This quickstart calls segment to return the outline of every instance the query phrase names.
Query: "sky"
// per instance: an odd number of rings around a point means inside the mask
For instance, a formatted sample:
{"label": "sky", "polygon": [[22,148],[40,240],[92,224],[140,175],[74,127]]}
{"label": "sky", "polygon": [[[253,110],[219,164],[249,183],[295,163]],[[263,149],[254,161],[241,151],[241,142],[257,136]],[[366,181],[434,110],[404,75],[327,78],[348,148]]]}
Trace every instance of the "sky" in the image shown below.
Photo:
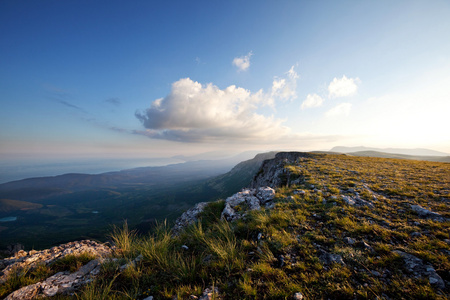
{"label": "sky", "polygon": [[126,158],[139,157],[165,157],[181,154],[187,155],[210,151],[283,150],[328,150],[335,146],[427,148],[450,153],[450,1],[382,1],[165,1],[1,0],[0,8],[0,159]]}

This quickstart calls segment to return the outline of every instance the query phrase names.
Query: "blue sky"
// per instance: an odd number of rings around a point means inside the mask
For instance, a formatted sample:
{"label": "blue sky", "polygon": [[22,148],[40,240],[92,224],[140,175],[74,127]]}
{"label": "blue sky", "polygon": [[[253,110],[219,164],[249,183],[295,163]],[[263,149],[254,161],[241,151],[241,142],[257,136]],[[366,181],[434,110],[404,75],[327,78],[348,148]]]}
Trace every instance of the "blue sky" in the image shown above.
{"label": "blue sky", "polygon": [[384,147],[429,148],[450,153],[450,17],[450,1],[59,1],[37,1],[3,0],[0,4],[0,158],[133,157],[157,157],[220,150],[323,150],[338,145]]}

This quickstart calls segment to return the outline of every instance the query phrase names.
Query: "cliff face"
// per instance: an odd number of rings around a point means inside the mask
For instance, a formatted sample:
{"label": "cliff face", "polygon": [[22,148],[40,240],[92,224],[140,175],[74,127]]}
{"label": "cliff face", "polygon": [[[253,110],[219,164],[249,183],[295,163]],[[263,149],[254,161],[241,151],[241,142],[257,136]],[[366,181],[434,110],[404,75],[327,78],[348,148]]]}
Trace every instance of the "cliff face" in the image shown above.
{"label": "cliff face", "polygon": [[298,178],[291,178],[289,171],[284,168],[285,166],[300,163],[303,159],[312,157],[312,155],[308,153],[300,152],[280,152],[276,154],[274,159],[265,160],[259,170],[256,174],[251,184],[251,188],[255,188],[268,186],[274,188],[279,187],[285,185],[289,185],[293,183],[292,181],[295,180],[297,181],[294,183],[298,183],[302,180]]}

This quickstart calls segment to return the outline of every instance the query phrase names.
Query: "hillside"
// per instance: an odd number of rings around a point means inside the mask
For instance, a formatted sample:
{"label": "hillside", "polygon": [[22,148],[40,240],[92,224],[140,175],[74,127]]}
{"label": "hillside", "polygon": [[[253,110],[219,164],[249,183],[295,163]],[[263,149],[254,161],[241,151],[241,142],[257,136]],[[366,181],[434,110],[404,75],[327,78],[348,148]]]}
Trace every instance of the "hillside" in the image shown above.
{"label": "hillside", "polygon": [[[337,155],[290,152],[277,154],[275,158],[264,162],[252,182],[251,187],[222,201],[199,204],[185,213],[176,223],[181,225],[175,234],[164,222],[150,235],[138,236],[125,226],[112,232],[116,248],[114,258],[105,261],[95,281],[80,290],[77,299],[111,298],[116,299],[230,299],[448,299],[450,295],[450,165],[446,163]],[[26,276],[35,282],[42,280],[35,272]],[[57,289],[44,287],[39,293]],[[13,290],[2,290],[4,296]],[[30,254],[24,253],[25,262]]]}
{"label": "hillside", "polygon": [[[234,166],[236,160],[240,159],[242,155],[227,159],[215,161],[195,161],[162,167],[147,167],[95,175],[83,174],[69,174],[53,177],[33,178],[0,185],[0,201],[0,251],[9,245],[19,243],[27,249],[41,249],[78,239],[94,239],[105,241],[112,225],[121,225],[125,219],[133,229],[138,229],[140,233],[146,233],[154,227],[156,222],[166,220],[172,222],[186,210],[201,201],[213,201],[227,196],[240,190],[251,182],[253,175],[265,159],[274,157],[275,153],[264,153]],[[16,217],[15,222],[1,222],[1,218]],[[47,232],[47,239],[42,239],[41,232]]]}

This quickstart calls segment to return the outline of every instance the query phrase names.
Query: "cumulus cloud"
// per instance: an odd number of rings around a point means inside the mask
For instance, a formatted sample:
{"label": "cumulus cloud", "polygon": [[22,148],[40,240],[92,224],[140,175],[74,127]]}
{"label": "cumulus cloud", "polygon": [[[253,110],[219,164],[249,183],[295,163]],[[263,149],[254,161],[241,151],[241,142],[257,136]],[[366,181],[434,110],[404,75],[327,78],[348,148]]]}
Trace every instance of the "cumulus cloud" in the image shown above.
{"label": "cumulus cloud", "polygon": [[299,76],[295,70],[294,66],[292,66],[284,78],[280,78],[276,77],[273,81],[271,91],[271,97],[282,100],[293,100],[297,98],[296,90],[297,86],[297,80]]}
{"label": "cumulus cloud", "polygon": [[342,103],[327,111],[325,114],[327,117],[344,116],[348,116],[350,113],[352,105],[351,103]]}
{"label": "cumulus cloud", "polygon": [[356,94],[358,88],[357,84],[360,82],[359,78],[347,78],[344,74],[343,77],[339,79],[335,77],[332,82],[328,85],[329,98],[334,98],[350,96]]}
{"label": "cumulus cloud", "polygon": [[322,105],[324,101],[319,95],[315,94],[308,94],[306,98],[301,105],[301,109],[309,108],[318,107]]}
{"label": "cumulus cloud", "polygon": [[251,140],[256,141],[279,137],[288,133],[288,128],[282,126],[282,120],[264,116],[255,112],[259,106],[266,104],[267,98],[261,90],[255,93],[233,85],[223,89],[211,84],[203,85],[188,78],[184,78],[173,83],[170,93],[166,97],[155,100],[148,109],[142,112],[136,112],[136,116],[142,123],[147,130],[135,131],[136,134],[142,134],[154,138],[188,142],[218,141],[231,140]]}
{"label": "cumulus cloud", "polygon": [[246,71],[250,66],[250,59],[253,54],[251,51],[247,54],[247,55],[239,57],[234,58],[232,64],[236,66],[238,69],[238,71]]}

